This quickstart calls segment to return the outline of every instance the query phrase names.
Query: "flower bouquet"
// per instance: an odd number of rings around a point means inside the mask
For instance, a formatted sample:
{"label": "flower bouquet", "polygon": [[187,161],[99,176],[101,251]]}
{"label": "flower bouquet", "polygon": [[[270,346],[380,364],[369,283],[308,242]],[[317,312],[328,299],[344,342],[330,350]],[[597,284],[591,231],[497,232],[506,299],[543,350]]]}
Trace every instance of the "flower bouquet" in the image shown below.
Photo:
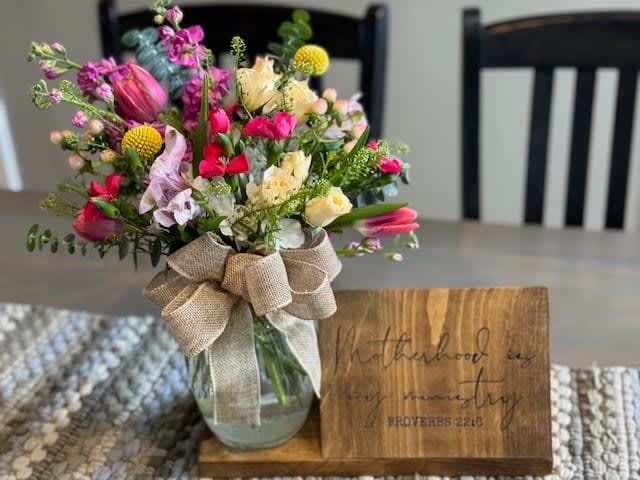
{"label": "flower bouquet", "polygon": [[[234,65],[231,70],[215,67],[212,53],[203,45],[204,33],[199,26],[182,27],[183,12],[167,0],[158,0],[151,6],[157,26],[127,32],[121,41],[135,53],[135,61],[118,64],[112,58],[81,64],[72,61],[61,44],[32,43],[29,59],[38,61],[45,78],[51,81],[71,72],[77,81],[62,79],[53,87],[42,78],[29,91],[34,104],[42,110],[63,102],[78,108],[70,121],[77,130],[52,131],[51,141],[70,153],[67,161],[76,174],[42,202],[42,208],[73,218],[73,232],[61,238],[34,225],[28,233],[27,249],[47,248],[85,254],[90,245],[102,256],[115,249],[122,260],[130,254],[136,267],[141,255],[148,255],[154,267],[167,255],[167,265],[142,292],[162,307],[162,317],[186,356],[189,384],[206,422],[223,443],[242,448],[268,447],[288,439],[303,425],[314,393],[320,395],[320,362],[314,321],[333,315],[336,305],[330,283],[340,271],[339,255],[357,256],[376,254],[400,262],[399,246],[415,247],[416,212],[401,204],[381,203],[396,192],[397,182],[407,183],[409,165],[399,158],[407,148],[379,139],[368,139],[367,119],[357,96],[342,100],[331,87],[320,96],[309,87],[309,77],[323,74],[329,66],[329,56],[322,47],[307,43],[312,34],[308,12],[297,11],[277,30],[282,42],[270,45],[271,53],[249,64],[241,37],[230,39]],[[351,226],[365,237],[335,251],[329,238]],[[394,237],[387,247],[381,242],[382,237]]]}

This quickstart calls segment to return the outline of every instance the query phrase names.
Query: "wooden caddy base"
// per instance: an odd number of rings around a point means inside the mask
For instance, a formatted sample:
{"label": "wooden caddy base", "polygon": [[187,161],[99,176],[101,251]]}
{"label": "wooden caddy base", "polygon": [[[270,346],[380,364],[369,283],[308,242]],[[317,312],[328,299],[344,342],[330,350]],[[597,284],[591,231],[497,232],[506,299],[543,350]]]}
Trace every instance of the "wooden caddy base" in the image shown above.
{"label": "wooden caddy base", "polygon": [[217,477],[257,477],[280,476],[344,476],[367,475],[381,476],[392,475],[411,475],[415,473],[434,475],[498,475],[516,471],[521,475],[543,475],[551,472],[551,465],[548,459],[537,460],[512,458],[508,459],[431,458],[407,459],[347,459],[323,458],[321,450],[319,413],[314,408],[302,430],[293,438],[284,444],[272,449],[249,451],[237,451],[224,446],[207,430],[201,442],[198,460],[199,472],[200,476]]}

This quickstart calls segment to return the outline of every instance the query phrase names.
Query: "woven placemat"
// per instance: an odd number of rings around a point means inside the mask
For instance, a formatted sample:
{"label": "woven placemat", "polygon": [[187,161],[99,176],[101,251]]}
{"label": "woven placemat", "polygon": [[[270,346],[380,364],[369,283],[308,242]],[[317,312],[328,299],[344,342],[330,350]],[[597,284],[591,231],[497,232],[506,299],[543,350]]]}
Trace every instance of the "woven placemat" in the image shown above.
{"label": "woven placemat", "polygon": [[[197,478],[194,463],[204,425],[186,386],[184,360],[161,322],[151,317],[117,317],[26,305],[0,304],[0,479],[184,479]],[[639,369],[626,367],[576,369],[555,365],[551,371],[554,460],[555,474],[547,478],[572,479],[640,479],[640,394]]]}

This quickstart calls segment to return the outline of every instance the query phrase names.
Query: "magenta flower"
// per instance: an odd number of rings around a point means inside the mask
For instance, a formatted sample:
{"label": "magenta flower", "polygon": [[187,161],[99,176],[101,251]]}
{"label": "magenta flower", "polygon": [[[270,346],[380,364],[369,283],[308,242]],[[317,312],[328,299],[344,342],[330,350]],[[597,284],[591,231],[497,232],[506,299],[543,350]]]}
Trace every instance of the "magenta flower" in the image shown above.
{"label": "magenta flower", "polygon": [[183,13],[179,7],[177,6],[173,6],[172,8],[168,9],[165,13],[165,18],[170,22],[175,25],[177,25],[182,21],[183,17]]}
{"label": "magenta flower", "polygon": [[201,213],[201,209],[192,198],[192,190],[190,184],[184,176],[190,169],[189,164],[183,161],[187,150],[187,146],[184,136],[173,128],[167,125],[165,135],[165,150],[152,164],[149,174],[149,184],[141,199],[139,207],[139,213],[143,214],[155,208],[153,215],[154,223],[164,227],[169,227],[175,224],[183,225],[196,217]]}
{"label": "magenta flower", "polygon": [[60,91],[56,88],[52,88],[49,92],[48,96],[49,100],[52,104],[59,104],[62,99],[62,95]]}
{"label": "magenta flower", "polygon": [[127,119],[135,120],[141,122],[152,122],[165,107],[168,100],[165,90],[151,74],[141,67],[133,63],[128,63],[118,68],[110,78],[112,82],[113,94],[116,101],[116,113]]}
{"label": "magenta flower", "polygon": [[401,171],[401,165],[398,159],[394,158],[388,158],[384,156],[380,158],[378,165],[378,170],[386,174],[399,174]]}
{"label": "magenta flower", "polygon": [[209,131],[209,135],[216,135],[219,133],[225,134],[229,132],[230,128],[230,121],[228,116],[224,109],[217,107],[212,110],[208,113]]}
{"label": "magenta flower", "polygon": [[93,62],[87,62],[77,71],[77,83],[83,93],[89,94],[93,94],[98,86],[103,83],[99,66]]}
{"label": "magenta flower", "polygon": [[[202,83],[204,76],[204,70],[197,70],[189,80],[184,85],[181,99],[183,104],[183,122],[187,129],[191,130],[197,125],[200,108],[200,101],[202,89]],[[209,104],[211,105],[220,103],[229,90],[228,82],[232,75],[229,70],[212,67],[208,70],[210,88],[209,91]]]}
{"label": "magenta flower", "polygon": [[419,228],[419,224],[415,222],[418,213],[413,209],[404,207],[393,211],[358,221],[354,224],[354,228],[366,237],[383,237],[409,233]]}
{"label": "magenta flower", "polygon": [[96,88],[94,93],[97,98],[106,102],[111,102],[114,100],[114,96],[112,88],[107,83],[103,83]]}
{"label": "magenta flower", "polygon": [[271,122],[267,116],[258,116],[251,119],[244,127],[242,131],[243,135],[267,138],[274,141],[278,141],[288,137],[293,131],[296,125],[296,116],[285,112],[277,112]]}
{"label": "magenta flower", "polygon": [[172,44],[175,37],[175,33],[174,29],[167,25],[160,25],[156,30],[160,38],[160,45],[164,47],[168,47]]}
{"label": "magenta flower", "polygon": [[196,68],[204,58],[205,52],[205,47],[199,43],[204,39],[204,32],[200,26],[193,26],[179,30],[175,35],[166,57],[173,63],[190,68]]}

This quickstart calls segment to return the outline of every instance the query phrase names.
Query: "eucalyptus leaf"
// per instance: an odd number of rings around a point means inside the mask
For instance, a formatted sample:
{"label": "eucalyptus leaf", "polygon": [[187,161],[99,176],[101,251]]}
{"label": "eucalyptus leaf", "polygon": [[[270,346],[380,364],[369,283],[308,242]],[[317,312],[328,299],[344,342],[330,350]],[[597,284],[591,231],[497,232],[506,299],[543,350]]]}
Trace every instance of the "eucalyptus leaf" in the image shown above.
{"label": "eucalyptus leaf", "polygon": [[155,59],[158,54],[157,50],[153,46],[147,45],[141,45],[136,51],[136,58],[139,64],[148,65]]}
{"label": "eucalyptus leaf", "polygon": [[58,239],[54,237],[50,245],[50,248],[51,252],[55,254],[58,251],[59,243]]}
{"label": "eucalyptus leaf", "polygon": [[296,22],[302,22],[307,23],[310,21],[311,17],[308,11],[301,9],[297,9],[292,12],[292,19]]}
{"label": "eucalyptus leaf", "polygon": [[140,31],[137,29],[133,29],[128,31],[123,35],[122,34],[121,40],[123,45],[129,48],[133,48],[137,46],[139,42],[140,38]]}
{"label": "eucalyptus leaf", "polygon": [[141,31],[139,37],[140,39],[140,43],[153,44],[159,40],[159,36],[156,29],[153,27],[147,27]]}

